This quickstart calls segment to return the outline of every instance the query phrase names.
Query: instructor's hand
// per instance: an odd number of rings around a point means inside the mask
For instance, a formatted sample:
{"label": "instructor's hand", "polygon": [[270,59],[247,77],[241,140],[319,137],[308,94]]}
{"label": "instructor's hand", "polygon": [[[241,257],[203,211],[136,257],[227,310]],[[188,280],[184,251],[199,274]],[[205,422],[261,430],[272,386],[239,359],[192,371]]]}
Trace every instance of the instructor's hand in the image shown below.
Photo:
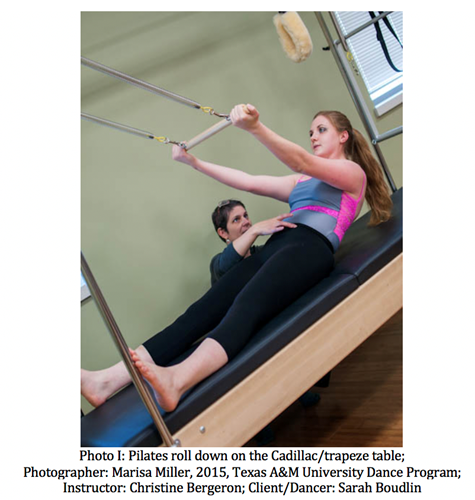
{"label": "instructor's hand", "polygon": [[281,231],[285,228],[297,228],[296,224],[295,224],[282,220],[293,216],[291,213],[286,213],[271,219],[262,221],[251,226],[251,229],[257,234],[262,236],[265,235],[269,235]]}

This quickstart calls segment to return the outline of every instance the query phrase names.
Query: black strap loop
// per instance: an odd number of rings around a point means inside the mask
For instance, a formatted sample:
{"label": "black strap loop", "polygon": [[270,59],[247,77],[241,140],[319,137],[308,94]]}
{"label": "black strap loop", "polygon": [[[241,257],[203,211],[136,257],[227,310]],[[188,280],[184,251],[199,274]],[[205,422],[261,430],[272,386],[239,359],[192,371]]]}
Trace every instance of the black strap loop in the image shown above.
{"label": "black strap loop", "polygon": [[[374,23],[377,35],[377,39],[380,43],[384,54],[387,61],[392,69],[397,72],[404,72],[397,68],[392,61],[383,35],[381,29],[379,25],[379,20]],[[386,26],[390,32],[395,38],[398,42],[402,50],[403,46],[387,17],[384,17],[383,20]],[[368,11],[372,19],[376,18],[377,16],[375,12]],[[378,13],[381,14],[381,12]]]}

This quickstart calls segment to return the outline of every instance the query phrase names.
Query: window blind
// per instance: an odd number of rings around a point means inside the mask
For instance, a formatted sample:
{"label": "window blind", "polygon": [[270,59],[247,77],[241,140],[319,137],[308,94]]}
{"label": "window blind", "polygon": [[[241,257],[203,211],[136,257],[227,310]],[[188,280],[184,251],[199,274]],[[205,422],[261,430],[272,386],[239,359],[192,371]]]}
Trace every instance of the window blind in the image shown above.
{"label": "window blind", "polygon": [[[387,61],[380,43],[377,39],[375,26],[371,25],[346,40],[360,74],[375,104],[402,90],[402,79],[403,73],[399,73],[393,70]],[[335,14],[344,36],[371,20],[370,13],[363,11],[349,12],[337,11]],[[388,49],[391,60],[398,69],[403,70],[403,51],[399,43],[386,26],[383,20],[379,20],[379,25]],[[403,19],[402,12],[394,12],[386,16],[392,26],[402,44],[403,44]]]}

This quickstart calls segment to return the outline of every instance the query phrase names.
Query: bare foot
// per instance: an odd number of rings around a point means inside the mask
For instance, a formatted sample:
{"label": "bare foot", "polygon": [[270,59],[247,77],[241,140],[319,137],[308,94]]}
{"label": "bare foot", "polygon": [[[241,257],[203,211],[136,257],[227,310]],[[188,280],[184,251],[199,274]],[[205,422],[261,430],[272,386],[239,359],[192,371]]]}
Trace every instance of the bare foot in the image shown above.
{"label": "bare foot", "polygon": [[88,371],[81,368],[81,393],[92,406],[96,407],[104,403],[111,394],[108,382],[102,371]]}
{"label": "bare foot", "polygon": [[153,363],[141,360],[137,353],[133,350],[129,349],[133,362],[134,360],[135,365],[144,378],[149,382],[153,389],[158,403],[166,412],[171,412],[177,407],[181,394],[177,387],[175,385],[175,378],[173,375],[173,368],[161,367]]}

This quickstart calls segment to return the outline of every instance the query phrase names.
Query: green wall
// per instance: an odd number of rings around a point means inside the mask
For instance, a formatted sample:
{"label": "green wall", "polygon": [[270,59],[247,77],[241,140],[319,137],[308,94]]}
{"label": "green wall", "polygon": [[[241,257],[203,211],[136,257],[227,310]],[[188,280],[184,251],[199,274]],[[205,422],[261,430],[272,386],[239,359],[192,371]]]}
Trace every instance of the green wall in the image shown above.
{"label": "green wall", "polygon": [[[224,247],[212,229],[210,215],[219,200],[235,197],[244,201],[254,222],[287,211],[286,205],[273,200],[238,192],[171,160],[171,147],[83,121],[81,126],[82,250],[128,344],[135,347],[168,324],[209,288],[209,260]],[[315,51],[307,61],[297,64],[286,57],[280,45],[270,12],[119,12],[83,12],[82,17],[81,55],[226,113],[236,104],[250,102],[258,108],[263,122],[281,135],[308,148],[308,129],[314,113],[322,108],[342,110],[359,130],[364,129],[331,53],[321,49],[327,45],[314,14],[310,12],[300,13],[312,37]],[[178,140],[190,139],[216,122],[216,118],[137,88],[82,66],[81,77],[81,111]],[[203,159],[259,174],[284,175],[290,172],[247,133],[231,127],[196,147],[192,152]],[[82,302],[82,366],[87,369],[103,368],[119,360],[119,356],[92,300]],[[381,143],[397,187],[402,186],[402,136]],[[380,133],[402,124],[402,108],[398,107],[375,121]]]}

